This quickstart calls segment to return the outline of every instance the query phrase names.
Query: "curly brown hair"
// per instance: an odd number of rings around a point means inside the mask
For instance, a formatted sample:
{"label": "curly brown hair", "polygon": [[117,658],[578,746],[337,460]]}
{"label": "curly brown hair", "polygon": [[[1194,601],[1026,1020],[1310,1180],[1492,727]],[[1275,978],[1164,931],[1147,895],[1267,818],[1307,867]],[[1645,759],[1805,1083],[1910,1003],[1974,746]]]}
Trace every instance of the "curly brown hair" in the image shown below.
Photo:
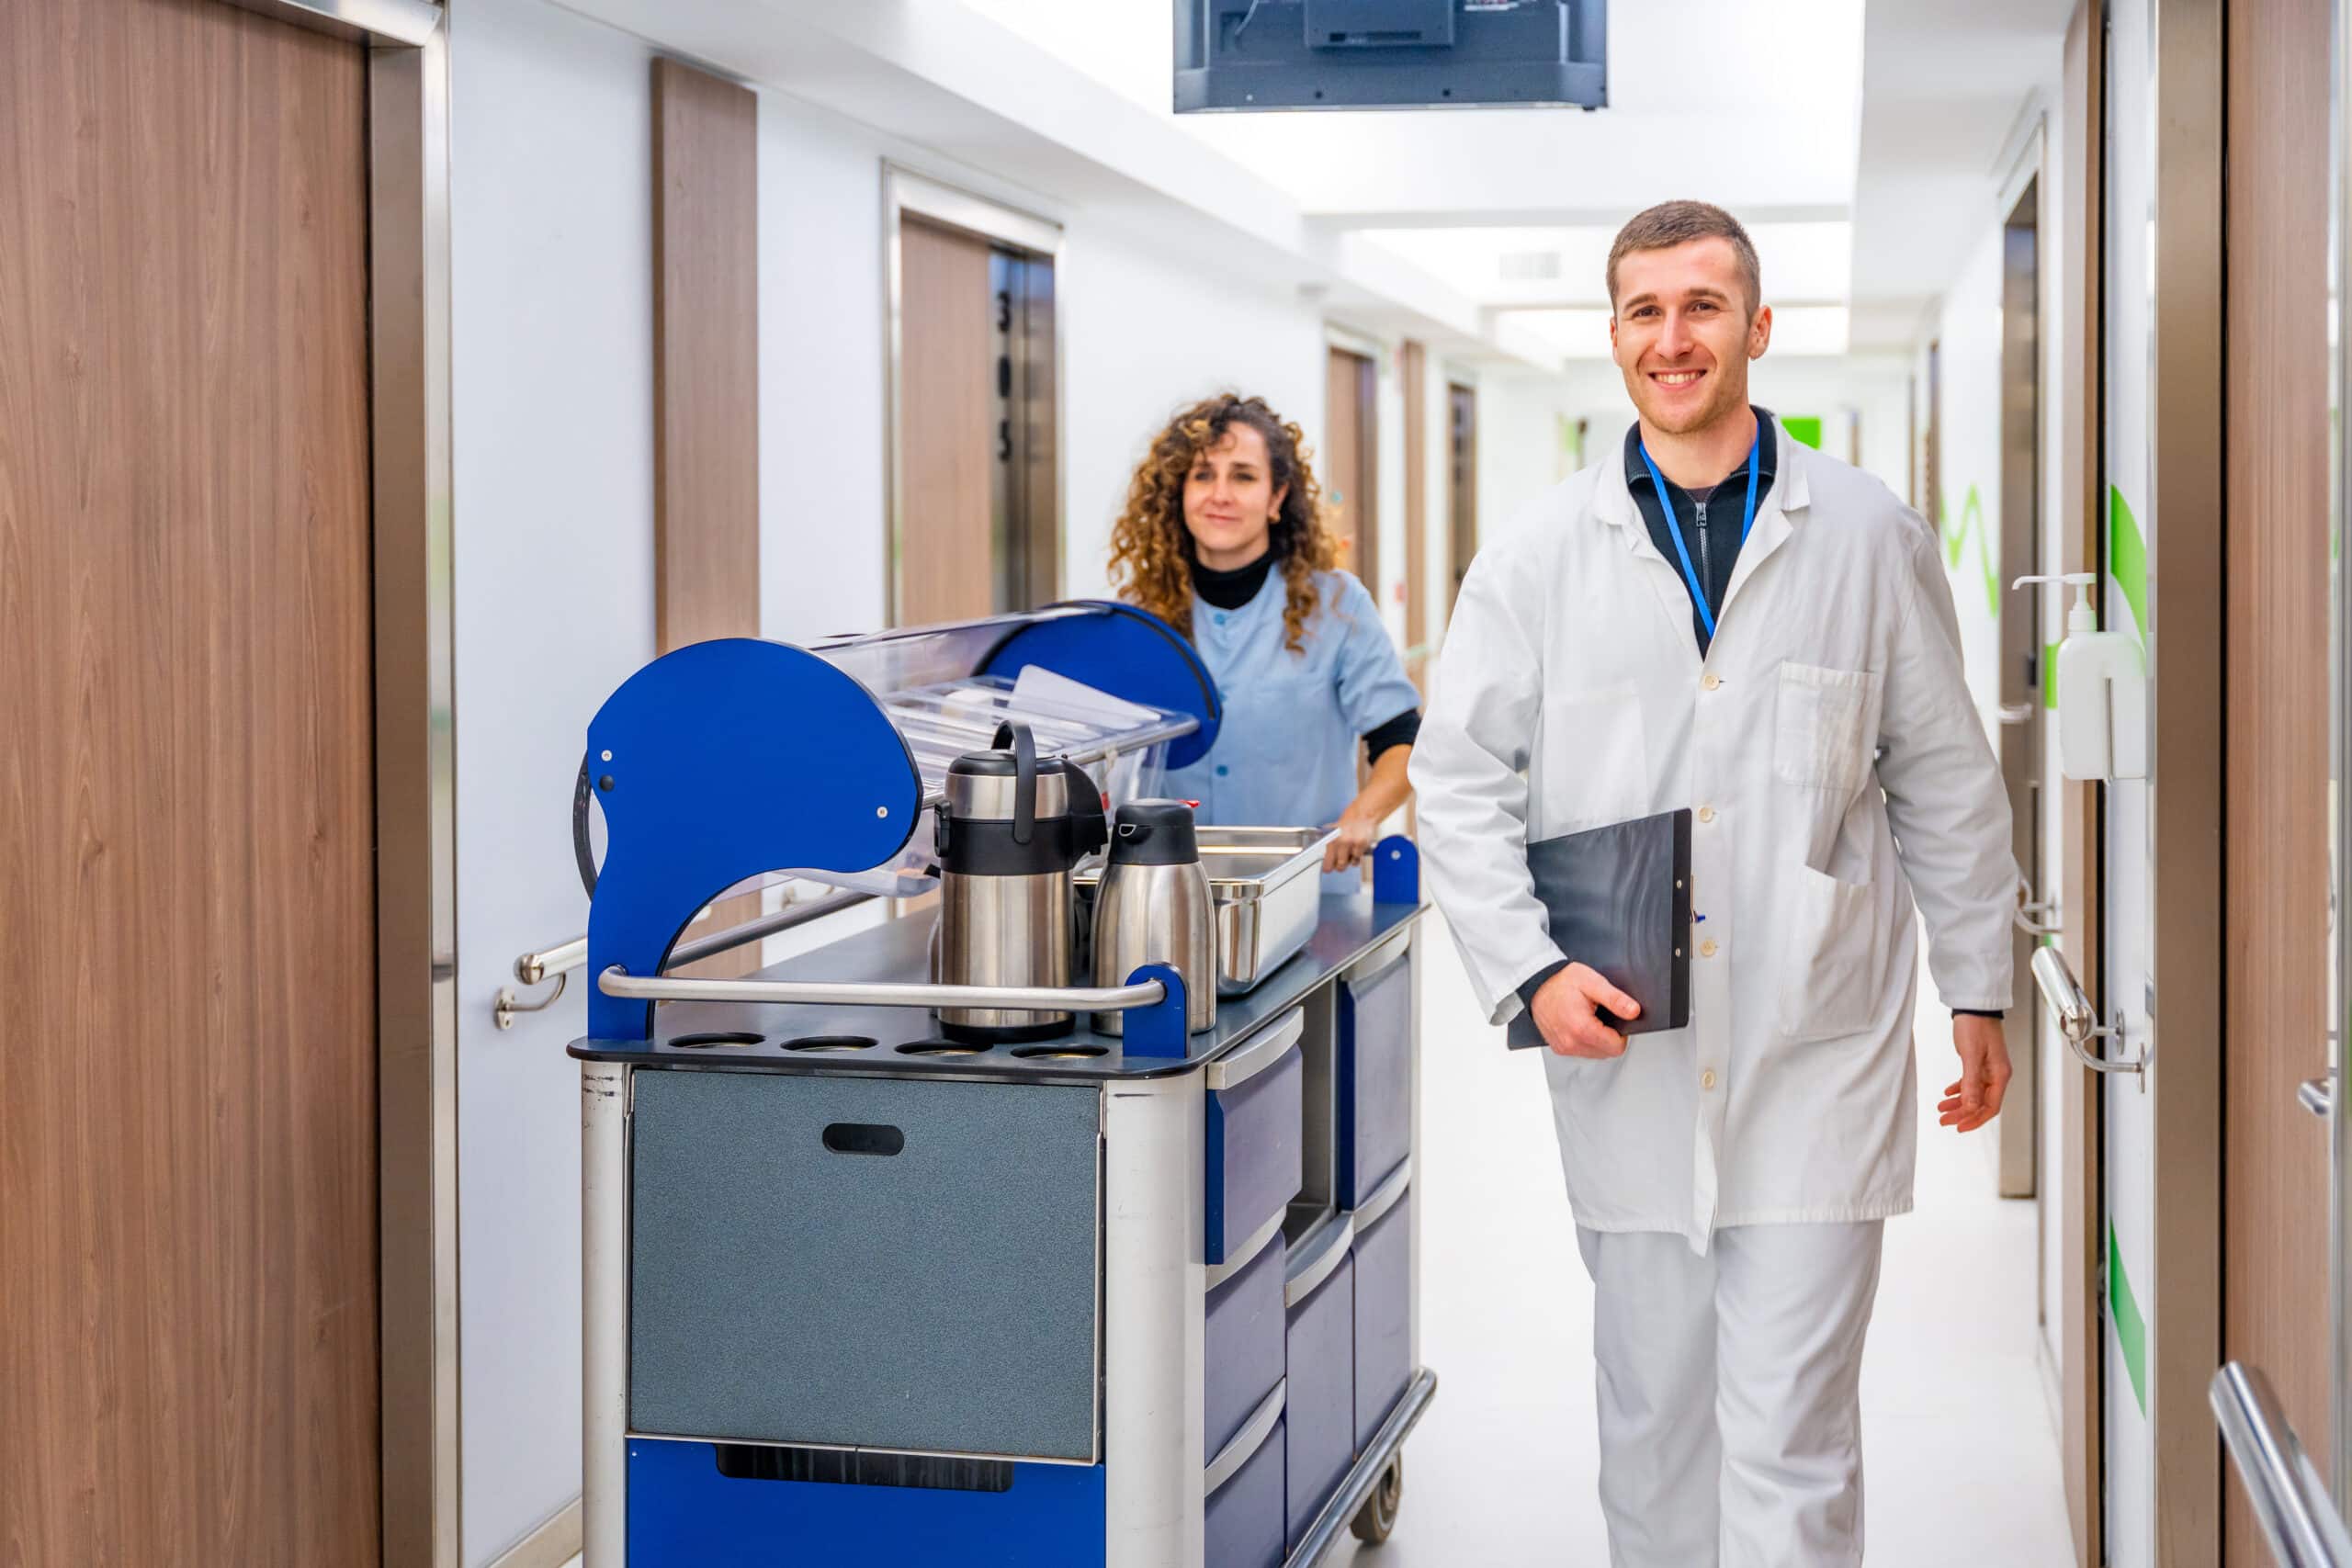
{"label": "curly brown hair", "polygon": [[1340,542],[1327,526],[1320,491],[1299,426],[1281,419],[1261,398],[1224,393],[1180,410],[1154,439],[1131,480],[1127,500],[1112,533],[1109,579],[1121,596],[1191,635],[1194,544],[1182,514],[1185,480],[1201,454],[1215,448],[1237,424],[1256,430],[1266,444],[1272,483],[1285,493],[1271,529],[1271,549],[1286,586],[1284,646],[1303,654],[1305,626],[1319,603],[1313,574],[1336,567]]}

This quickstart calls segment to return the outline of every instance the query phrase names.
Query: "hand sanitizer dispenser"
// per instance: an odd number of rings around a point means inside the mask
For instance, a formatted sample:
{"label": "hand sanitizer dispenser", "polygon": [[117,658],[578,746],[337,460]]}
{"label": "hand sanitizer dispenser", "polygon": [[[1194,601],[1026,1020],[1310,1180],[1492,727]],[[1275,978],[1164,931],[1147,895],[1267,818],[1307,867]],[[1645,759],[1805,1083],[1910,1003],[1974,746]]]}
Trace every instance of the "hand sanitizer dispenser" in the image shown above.
{"label": "hand sanitizer dispenser", "polygon": [[2056,654],[2056,682],[2062,772],[2070,781],[2135,780],[2147,777],[2147,679],[2143,654],[2137,640],[2126,633],[2101,631],[2090,594],[2100,580],[2096,573],[2074,573],[2063,577],[2031,576],[2018,578],[2013,586],[2060,581],[2078,589],[2078,597],[2068,612],[2067,633]]}

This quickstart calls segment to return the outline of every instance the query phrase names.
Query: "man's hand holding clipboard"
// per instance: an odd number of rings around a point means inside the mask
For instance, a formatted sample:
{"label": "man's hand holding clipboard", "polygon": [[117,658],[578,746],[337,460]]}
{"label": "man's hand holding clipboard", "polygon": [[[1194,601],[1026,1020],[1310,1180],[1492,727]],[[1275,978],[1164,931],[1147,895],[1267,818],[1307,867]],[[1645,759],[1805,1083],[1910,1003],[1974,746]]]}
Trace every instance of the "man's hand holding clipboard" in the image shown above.
{"label": "man's hand holding clipboard", "polygon": [[1607,1059],[1623,1055],[1628,1035],[1686,1027],[1690,1012],[1691,812],[1679,810],[1532,842],[1526,853],[1534,891],[1545,908],[1548,934],[1568,963],[1543,979],[1523,1010],[1508,1027],[1507,1042],[1513,1049],[1544,1045],[1565,1056]]}

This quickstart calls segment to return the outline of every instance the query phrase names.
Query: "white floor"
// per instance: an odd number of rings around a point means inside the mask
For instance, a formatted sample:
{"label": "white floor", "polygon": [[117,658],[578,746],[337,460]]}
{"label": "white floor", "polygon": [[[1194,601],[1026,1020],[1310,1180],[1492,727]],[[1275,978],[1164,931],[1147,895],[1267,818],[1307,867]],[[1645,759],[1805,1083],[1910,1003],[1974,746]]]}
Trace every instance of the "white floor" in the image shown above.
{"label": "white floor", "polygon": [[[1593,1483],[1597,1452],[1590,1365],[1590,1288],[1576,1251],[1540,1066],[1479,1022],[1450,939],[1434,928],[1425,947],[1423,1154],[1415,1187],[1422,1203],[1422,1355],[1441,1377],[1437,1400],[1408,1444],[1405,1499],[1396,1532],[1386,1546],[1334,1555],[1361,1568],[1467,1568],[1606,1564],[1606,1540]],[[2034,1206],[1995,1197],[1990,1130],[1962,1139],[1935,1125],[1930,1095],[1950,1081],[1954,1059],[1941,1013],[1921,1010],[1922,1126],[1917,1213],[1890,1223],[1882,1285],[1864,1370],[1868,1560],[1895,1568],[2071,1568],[2058,1446],[2036,1356]]]}
{"label": "white floor", "polygon": [[[1347,1541],[1329,1562],[1364,1568],[1601,1568],[1608,1556],[1594,1485],[1597,1447],[1592,1402],[1589,1284],[1577,1258],[1540,1066],[1479,1022],[1450,939],[1432,919],[1425,968],[1423,1150],[1415,1184],[1422,1213],[1422,1357],[1440,1375],[1439,1397],[1408,1443],[1405,1500],[1395,1537],[1379,1550]],[[1931,1103],[1954,1061],[1940,1012],[1923,1008],[1920,1022],[1922,1126],[1917,1213],[1892,1223],[1864,1378],[1868,1559],[1896,1568],[2071,1568],[2056,1435],[2036,1357],[2034,1206],[1996,1198],[1989,1130],[1962,1140],[1935,1125]]]}

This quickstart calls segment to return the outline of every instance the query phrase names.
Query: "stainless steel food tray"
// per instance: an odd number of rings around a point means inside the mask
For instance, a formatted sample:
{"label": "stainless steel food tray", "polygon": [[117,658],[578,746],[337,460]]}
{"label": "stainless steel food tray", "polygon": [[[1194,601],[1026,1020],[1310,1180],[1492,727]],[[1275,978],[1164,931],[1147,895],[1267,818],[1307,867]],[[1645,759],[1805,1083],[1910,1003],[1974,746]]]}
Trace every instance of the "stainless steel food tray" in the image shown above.
{"label": "stainless steel food tray", "polygon": [[[1196,830],[1199,849],[1214,894],[1219,996],[1238,996],[1251,990],[1307,943],[1319,917],[1322,858],[1329,832],[1315,829],[1203,826]],[[1099,864],[1077,872],[1090,912],[1093,888],[1102,872]]]}

